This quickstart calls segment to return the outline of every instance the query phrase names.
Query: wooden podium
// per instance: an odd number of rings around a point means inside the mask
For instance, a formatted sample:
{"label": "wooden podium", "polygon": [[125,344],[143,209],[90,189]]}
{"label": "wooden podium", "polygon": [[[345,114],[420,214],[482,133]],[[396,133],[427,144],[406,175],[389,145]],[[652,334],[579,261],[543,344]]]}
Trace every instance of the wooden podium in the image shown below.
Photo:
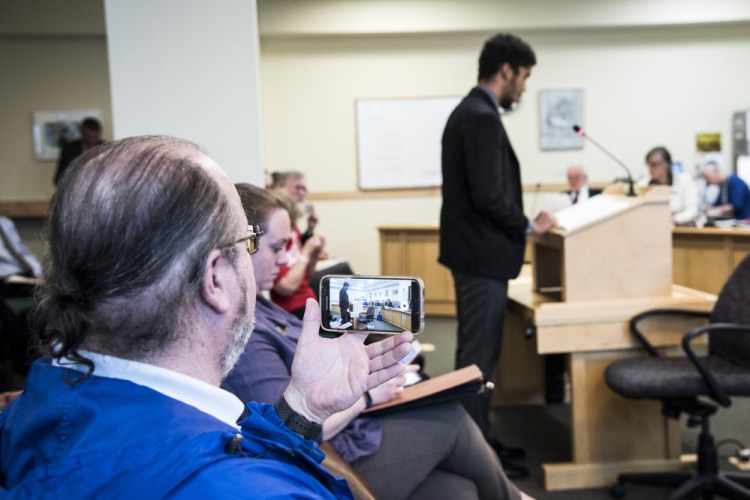
{"label": "wooden podium", "polygon": [[[643,354],[629,334],[628,321],[634,315],[648,309],[662,307],[711,310],[716,296],[672,284],[671,222],[668,189],[654,189],[640,197],[608,196],[571,207],[572,213],[560,213],[559,221],[569,224],[568,229],[558,229],[532,239],[533,275],[531,280],[514,280],[510,285],[502,359],[494,378],[496,385],[493,403],[512,404],[514,395],[534,393],[539,376],[528,378],[527,387],[522,387],[525,373],[543,373],[542,355],[565,353],[570,377],[572,462],[543,465],[546,489],[555,490],[609,486],[615,482],[618,473],[628,471],[663,470],[682,467],[679,422],[662,417],[659,402],[630,400],[617,395],[606,386],[603,375],[607,366],[618,358]],[[687,324],[662,321],[650,324],[649,337],[662,351],[676,353]],[[533,336],[533,343],[526,340],[519,330]]]}
{"label": "wooden podium", "polygon": [[561,301],[573,302],[670,295],[672,283],[671,218],[668,206],[670,192],[666,189],[653,189],[641,197],[608,196],[604,195],[566,209],[572,216],[566,216],[562,210],[559,217],[573,226],[568,229],[555,229],[532,240],[532,254],[534,274],[534,291],[542,293],[558,293]]}

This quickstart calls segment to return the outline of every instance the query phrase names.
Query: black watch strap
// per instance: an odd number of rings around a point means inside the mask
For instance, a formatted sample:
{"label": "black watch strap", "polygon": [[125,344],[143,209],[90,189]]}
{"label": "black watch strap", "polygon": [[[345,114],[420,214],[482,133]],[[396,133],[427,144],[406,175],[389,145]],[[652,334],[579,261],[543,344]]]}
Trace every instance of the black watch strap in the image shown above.
{"label": "black watch strap", "polygon": [[288,428],[300,435],[306,439],[314,439],[318,437],[322,430],[322,425],[310,421],[303,416],[293,410],[282,395],[274,406],[277,413],[280,418]]}

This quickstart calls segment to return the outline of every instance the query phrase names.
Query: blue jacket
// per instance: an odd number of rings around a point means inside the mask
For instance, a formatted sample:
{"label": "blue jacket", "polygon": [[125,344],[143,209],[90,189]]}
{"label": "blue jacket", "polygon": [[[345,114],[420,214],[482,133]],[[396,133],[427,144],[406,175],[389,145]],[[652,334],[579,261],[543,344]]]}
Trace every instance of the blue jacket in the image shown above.
{"label": "blue jacket", "polygon": [[[735,173],[729,175],[715,204],[719,205],[727,202],[733,206],[733,216],[737,219],[745,219],[750,218],[750,190],[747,184]],[[726,195],[726,200],[722,198]]]}
{"label": "blue jacket", "polygon": [[94,376],[75,384],[62,379],[80,376],[79,372],[53,366],[43,360],[32,367],[24,393],[0,414],[0,497],[19,498],[201,498],[352,498],[346,482],[329,475],[319,464],[323,456],[316,444],[290,431],[279,418],[272,406],[248,403],[248,418],[242,422],[240,431],[193,407],[148,388],[127,381]]}

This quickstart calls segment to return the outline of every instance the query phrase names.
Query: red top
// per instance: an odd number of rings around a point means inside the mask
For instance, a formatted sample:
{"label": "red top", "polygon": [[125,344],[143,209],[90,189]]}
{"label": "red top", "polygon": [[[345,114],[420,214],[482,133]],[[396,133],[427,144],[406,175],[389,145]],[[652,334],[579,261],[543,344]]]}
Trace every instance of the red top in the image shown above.
{"label": "red top", "polygon": [[[305,307],[307,298],[317,299],[316,295],[309,282],[309,271],[306,269],[304,278],[297,290],[292,294],[288,296],[282,295],[271,289],[271,300],[289,312]],[[299,231],[296,227],[292,229],[292,234],[286,248],[287,258],[289,265],[282,265],[276,278],[274,283],[276,283],[288,273],[291,266],[295,265],[301,254],[301,236]]]}

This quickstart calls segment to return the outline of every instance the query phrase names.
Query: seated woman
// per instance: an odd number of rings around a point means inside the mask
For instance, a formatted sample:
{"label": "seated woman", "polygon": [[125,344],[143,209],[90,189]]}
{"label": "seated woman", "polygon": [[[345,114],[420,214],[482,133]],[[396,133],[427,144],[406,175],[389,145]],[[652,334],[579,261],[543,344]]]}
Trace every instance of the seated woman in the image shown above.
{"label": "seated woman", "polygon": [[[316,265],[323,254],[324,240],[320,235],[311,235],[303,244],[300,232],[294,223],[291,228],[290,237],[285,249],[287,256],[285,263],[280,267],[271,291],[271,298],[276,303],[299,318],[303,316],[307,299],[317,297],[310,283],[311,277],[315,271]],[[296,221],[298,214],[294,200],[284,191],[273,193],[280,199],[290,216],[291,221]]]}
{"label": "seated woman", "polygon": [[[404,377],[399,377],[379,386],[348,409],[330,417],[323,423],[323,438],[367,481],[376,498],[401,499],[411,498],[512,499],[527,498],[507,479],[496,455],[486,442],[478,428],[459,403],[455,403],[402,411],[376,418],[359,416],[368,405],[389,401],[403,390]],[[294,353],[303,321],[288,313],[260,294],[272,287],[279,268],[286,260],[285,246],[290,237],[291,228],[288,213],[273,195],[255,186],[239,185],[238,189],[248,217],[264,231],[258,250],[252,257],[258,293],[256,307],[255,329],[243,355],[222,386],[244,401],[276,401],[289,382]]]}
{"label": "seated woman", "polygon": [[672,172],[672,161],[670,153],[666,148],[660,146],[652,149],[646,154],[646,162],[648,166],[650,177],[649,185],[669,185],[671,189],[670,206],[673,221],[677,224],[683,224],[694,221],[698,215],[699,209],[699,199],[696,186],[691,177],[686,173],[681,173],[675,176]]}

